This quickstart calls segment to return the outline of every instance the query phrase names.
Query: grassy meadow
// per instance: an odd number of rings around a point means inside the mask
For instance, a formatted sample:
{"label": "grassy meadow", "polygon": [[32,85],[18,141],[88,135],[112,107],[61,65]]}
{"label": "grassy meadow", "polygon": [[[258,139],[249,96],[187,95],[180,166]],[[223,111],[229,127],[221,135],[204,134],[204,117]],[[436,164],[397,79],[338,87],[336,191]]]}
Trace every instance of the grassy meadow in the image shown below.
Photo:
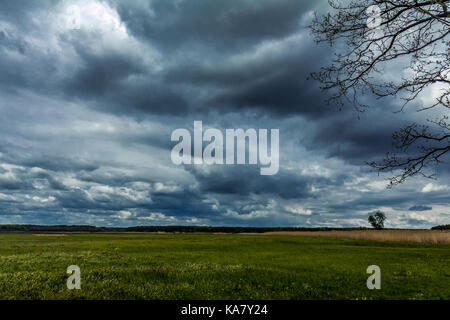
{"label": "grassy meadow", "polygon": [[[321,237],[278,235],[210,234],[87,234],[0,234],[0,299],[450,299],[450,244],[435,243],[389,242]],[[366,286],[366,267],[374,264],[381,268],[381,290],[368,290]],[[81,269],[81,290],[68,290],[66,286],[67,277],[66,270],[69,265],[78,265]]]}

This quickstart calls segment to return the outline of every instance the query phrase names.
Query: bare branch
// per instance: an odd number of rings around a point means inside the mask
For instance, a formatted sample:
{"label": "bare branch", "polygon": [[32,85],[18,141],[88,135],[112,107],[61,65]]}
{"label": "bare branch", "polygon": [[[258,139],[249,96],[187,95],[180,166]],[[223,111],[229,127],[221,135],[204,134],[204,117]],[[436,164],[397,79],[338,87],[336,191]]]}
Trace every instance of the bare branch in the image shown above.
{"label": "bare branch", "polygon": [[[434,101],[427,105],[419,106],[419,112],[438,108],[444,113],[439,121],[430,121],[425,125],[420,126],[413,124],[399,130],[393,135],[395,147],[406,156],[400,157],[389,153],[382,163],[370,162],[371,166],[379,171],[400,170],[402,172],[391,179],[391,186],[403,182],[406,178],[418,174],[430,177],[434,175],[424,173],[424,169],[432,163],[440,163],[449,149],[450,132],[448,122],[450,91],[450,14],[448,7],[450,0],[371,0],[367,1],[351,0],[342,4],[337,0],[329,0],[330,7],[335,11],[324,16],[316,15],[309,27],[317,43],[325,42],[332,46],[344,47],[344,50],[338,50],[331,64],[311,74],[311,78],[320,81],[322,90],[330,92],[328,102],[335,104],[340,108],[349,100],[360,113],[369,107],[359,100],[362,95],[369,93],[381,98],[390,96],[397,97],[403,101],[400,111],[433,88]],[[384,70],[400,59],[410,58],[402,74],[409,75],[386,81],[383,76]],[[369,28],[367,9],[376,5],[379,24],[377,28]],[[415,154],[407,156],[411,151]]]}

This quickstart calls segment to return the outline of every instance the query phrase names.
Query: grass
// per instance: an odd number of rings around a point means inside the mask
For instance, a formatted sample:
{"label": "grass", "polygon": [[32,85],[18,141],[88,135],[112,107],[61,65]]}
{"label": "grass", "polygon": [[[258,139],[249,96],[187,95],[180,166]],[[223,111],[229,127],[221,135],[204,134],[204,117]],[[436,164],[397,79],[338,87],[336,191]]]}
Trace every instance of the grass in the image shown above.
{"label": "grass", "polygon": [[[254,235],[188,234],[73,234],[52,236],[25,234],[0,234],[0,299],[7,299],[450,299],[450,245],[397,242],[381,242],[334,238]],[[368,290],[366,286],[366,268],[373,263],[381,267],[381,290]],[[66,286],[66,268],[73,263],[81,268],[81,290],[68,290]]]}
{"label": "grass", "polygon": [[385,241],[394,241],[430,243],[435,243],[450,244],[450,230],[441,231],[439,230],[363,230],[359,231],[313,231],[315,232],[307,231],[286,231],[268,232],[265,234],[274,235],[290,235],[311,236],[315,236],[337,238],[344,238],[362,240]]}

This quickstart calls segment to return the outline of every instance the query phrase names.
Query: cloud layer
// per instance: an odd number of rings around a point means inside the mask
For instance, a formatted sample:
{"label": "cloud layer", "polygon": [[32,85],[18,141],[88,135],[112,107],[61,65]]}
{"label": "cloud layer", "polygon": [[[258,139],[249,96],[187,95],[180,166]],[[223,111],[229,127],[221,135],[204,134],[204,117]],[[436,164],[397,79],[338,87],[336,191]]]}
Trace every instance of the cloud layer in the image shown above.
{"label": "cloud layer", "polygon": [[[399,107],[396,101],[376,101],[371,96],[364,97],[372,107],[359,118],[350,105],[341,111],[324,103],[325,97],[316,83],[307,80],[308,74],[329,62],[333,50],[313,44],[306,27],[315,10],[325,12],[327,1],[264,0],[214,1],[209,0],[95,1],[42,1],[29,3],[5,0],[0,6],[0,223],[85,224],[127,226],[131,225],[172,224],[279,226],[367,226],[367,214],[381,209],[388,216],[386,227],[427,227],[450,222],[449,178],[448,163],[439,168],[439,181],[416,178],[392,190],[386,190],[386,178],[370,171],[364,162],[382,157],[391,147],[391,133],[405,122],[423,120],[426,116],[416,113],[413,108],[402,113],[392,113]],[[176,127],[192,130],[193,120],[202,120],[206,128],[280,128],[280,172],[273,176],[259,176],[259,167],[246,165],[224,166],[174,166],[170,159],[171,147],[170,134]]]}

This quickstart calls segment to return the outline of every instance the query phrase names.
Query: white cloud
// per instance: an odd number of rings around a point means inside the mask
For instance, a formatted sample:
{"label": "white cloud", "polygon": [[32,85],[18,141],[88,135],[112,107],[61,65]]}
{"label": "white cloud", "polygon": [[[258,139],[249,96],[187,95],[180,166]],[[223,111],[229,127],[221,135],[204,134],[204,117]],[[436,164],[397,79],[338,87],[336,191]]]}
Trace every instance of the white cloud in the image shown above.
{"label": "white cloud", "polygon": [[286,205],[285,210],[291,213],[294,213],[300,215],[311,215],[312,213],[313,212],[309,209],[307,209],[300,207],[287,206]]}
{"label": "white cloud", "polygon": [[447,190],[450,188],[446,185],[438,185],[431,183],[429,183],[423,187],[421,191],[421,192],[426,193],[440,191]]}

